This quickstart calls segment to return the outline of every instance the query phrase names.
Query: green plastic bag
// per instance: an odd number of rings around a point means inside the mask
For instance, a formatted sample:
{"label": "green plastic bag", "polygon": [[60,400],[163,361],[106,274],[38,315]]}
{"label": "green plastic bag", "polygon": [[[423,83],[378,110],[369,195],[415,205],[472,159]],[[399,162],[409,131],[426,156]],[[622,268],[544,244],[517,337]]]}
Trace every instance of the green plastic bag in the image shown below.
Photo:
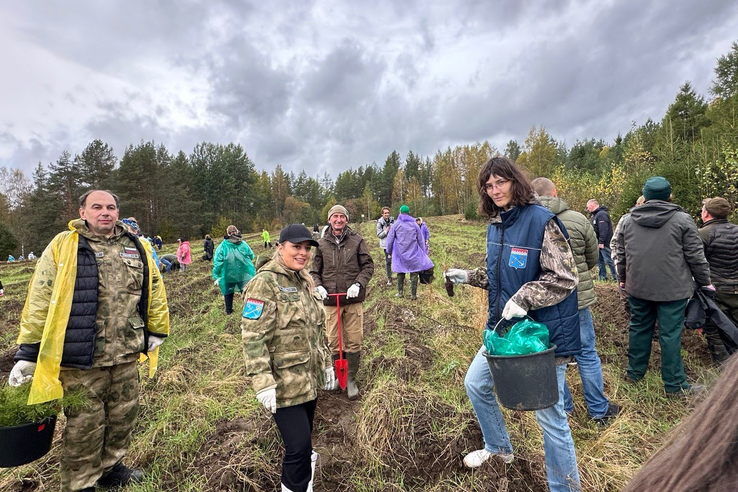
{"label": "green plastic bag", "polygon": [[484,344],[488,353],[492,355],[522,355],[536,353],[544,351],[549,348],[549,331],[545,324],[526,319],[518,322],[501,337],[496,331],[487,329],[484,332]]}

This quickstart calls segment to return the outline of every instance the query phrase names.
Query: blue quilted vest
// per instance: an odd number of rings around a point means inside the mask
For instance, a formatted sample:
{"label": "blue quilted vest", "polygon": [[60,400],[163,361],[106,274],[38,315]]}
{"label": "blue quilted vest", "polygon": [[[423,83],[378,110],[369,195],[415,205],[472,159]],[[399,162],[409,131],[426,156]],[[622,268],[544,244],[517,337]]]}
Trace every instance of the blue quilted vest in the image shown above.
{"label": "blue quilted vest", "polygon": [[[487,233],[487,272],[489,283],[489,316],[486,328],[493,329],[500,317],[505,304],[519,289],[523,284],[536,280],[541,276],[540,256],[546,224],[553,218],[568,238],[565,227],[552,212],[540,205],[529,205],[521,207],[515,207],[501,214],[501,223],[490,224]],[[577,306],[577,295],[575,290],[561,302],[553,306],[529,311],[528,315],[535,320],[544,324],[549,328],[550,342],[556,345],[556,356],[578,355],[581,351],[579,320]]]}

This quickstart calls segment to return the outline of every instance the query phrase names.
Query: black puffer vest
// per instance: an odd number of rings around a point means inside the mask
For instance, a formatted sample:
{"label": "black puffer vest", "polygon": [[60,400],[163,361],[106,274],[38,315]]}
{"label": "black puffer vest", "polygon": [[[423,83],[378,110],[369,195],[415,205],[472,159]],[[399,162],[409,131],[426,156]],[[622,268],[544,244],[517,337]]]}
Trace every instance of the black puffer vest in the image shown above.
{"label": "black puffer vest", "polygon": [[[79,234],[78,246],[76,279],[69,319],[66,329],[62,355],[61,366],[73,368],[88,369],[92,366],[95,347],[95,340],[97,331],[96,322],[98,306],[98,295],[99,275],[96,257],[86,238]],[[148,267],[148,262],[144,260],[144,275],[142,295],[138,307],[139,314],[144,322],[144,354],[148,345],[149,334],[147,320],[148,308],[148,278],[150,274]],[[32,344],[21,344],[14,360],[26,360],[36,362],[41,343]],[[141,258],[146,258],[146,254],[138,238],[129,233],[125,233],[134,244]]]}
{"label": "black puffer vest", "polygon": [[738,287],[738,225],[730,223],[725,219],[717,219],[706,223],[710,225],[708,234],[705,243],[705,255],[710,267],[710,273],[713,284],[717,289],[726,288],[733,289]]}

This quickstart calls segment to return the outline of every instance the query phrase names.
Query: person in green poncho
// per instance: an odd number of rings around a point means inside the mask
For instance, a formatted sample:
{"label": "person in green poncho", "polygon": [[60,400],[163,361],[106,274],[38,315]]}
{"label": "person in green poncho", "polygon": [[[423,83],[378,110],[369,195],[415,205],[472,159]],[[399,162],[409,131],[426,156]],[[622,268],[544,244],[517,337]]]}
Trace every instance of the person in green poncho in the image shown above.
{"label": "person in green poncho", "polygon": [[253,262],[254,258],[253,252],[247,243],[243,240],[239,231],[234,225],[229,225],[224,238],[215,252],[212,277],[215,281],[214,284],[220,288],[224,298],[226,315],[230,315],[233,311],[233,299],[235,291],[241,292],[255,274],[255,270]]}

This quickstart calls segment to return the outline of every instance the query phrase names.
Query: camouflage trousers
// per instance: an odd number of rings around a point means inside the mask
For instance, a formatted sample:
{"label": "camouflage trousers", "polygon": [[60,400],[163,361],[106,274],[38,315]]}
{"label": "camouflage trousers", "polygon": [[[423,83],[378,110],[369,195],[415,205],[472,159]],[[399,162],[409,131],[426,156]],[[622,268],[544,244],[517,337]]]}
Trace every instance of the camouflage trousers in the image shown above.
{"label": "camouflage trousers", "polygon": [[138,413],[139,401],[139,375],[136,361],[113,366],[93,368],[88,370],[62,368],[59,376],[65,391],[81,388],[88,399],[88,403],[82,408],[74,411],[66,410],[67,424],[63,434],[63,444],[60,461],[61,479],[61,492],[68,492],[94,486],[103,473],[109,470],[125,456],[129,446],[131,433]]}
{"label": "camouflage trousers", "polygon": [[[350,353],[360,352],[363,339],[363,307],[362,303],[355,303],[341,306],[342,343],[344,353]],[[323,306],[326,313],[326,329],[330,349],[333,354],[338,354],[339,350],[338,341],[338,327],[337,310],[336,306]]]}

